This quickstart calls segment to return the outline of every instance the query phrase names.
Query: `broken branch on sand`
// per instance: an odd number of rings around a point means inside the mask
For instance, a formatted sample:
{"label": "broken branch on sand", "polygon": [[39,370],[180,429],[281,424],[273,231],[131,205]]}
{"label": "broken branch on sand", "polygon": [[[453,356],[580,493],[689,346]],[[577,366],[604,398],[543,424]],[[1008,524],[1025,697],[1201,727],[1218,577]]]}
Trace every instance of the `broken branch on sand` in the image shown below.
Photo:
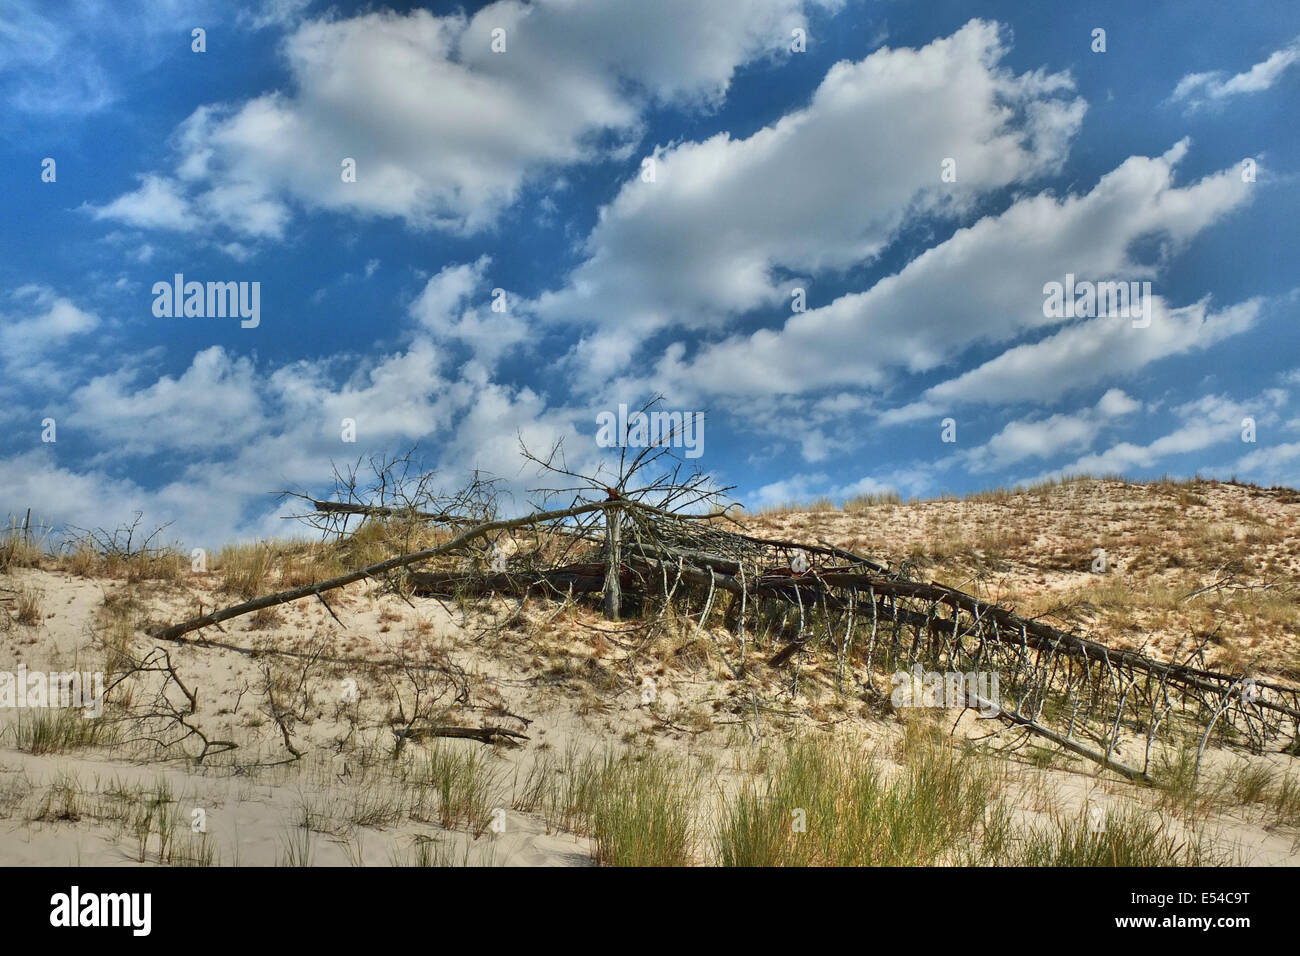
{"label": "broken branch on sand", "polygon": [[458,550],[470,542],[495,531],[506,531],[590,513],[601,509],[604,505],[595,503],[554,511],[542,512],[518,518],[484,523],[463,532],[445,544],[394,557],[337,577],[282,591],[209,613],[152,633],[151,637],[158,640],[174,640],[189,632],[247,614],[338,588],[368,578],[373,578],[399,568]]}
{"label": "broken branch on sand", "polygon": [[423,728],[408,728],[394,729],[394,735],[401,739],[417,740],[433,737],[464,739],[474,739],[486,744],[502,743],[512,746],[519,746],[513,742],[519,739],[526,740],[531,739],[523,733],[496,726],[470,727],[444,726],[434,726]]}

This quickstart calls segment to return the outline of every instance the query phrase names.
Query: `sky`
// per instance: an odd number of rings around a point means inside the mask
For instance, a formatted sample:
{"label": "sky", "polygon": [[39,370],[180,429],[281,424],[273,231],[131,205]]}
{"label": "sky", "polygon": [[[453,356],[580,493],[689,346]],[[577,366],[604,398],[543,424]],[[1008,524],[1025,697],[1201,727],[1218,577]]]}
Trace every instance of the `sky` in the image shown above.
{"label": "sky", "polygon": [[[905,497],[967,492],[1076,474],[1207,477],[1300,486],[1300,109],[1300,4],[1275,2],[1026,3],[886,0],[501,0],[487,5],[265,2],[4,2],[0,26],[0,517],[31,514],[56,532],[142,521],[193,547],[294,532],[278,489],[327,494],[333,467],[411,448],[450,490],[475,470],[498,478],[517,510],[543,482],[519,455],[560,445],[571,469],[593,472],[618,452],[599,443],[599,418],[662,396],[659,409],[704,417],[694,464],[748,507],[893,491]],[[1133,307],[1082,293],[1096,283],[1123,283]],[[214,314],[223,289],[244,289],[246,314]],[[170,289],[178,273],[201,291],[178,315]]]}

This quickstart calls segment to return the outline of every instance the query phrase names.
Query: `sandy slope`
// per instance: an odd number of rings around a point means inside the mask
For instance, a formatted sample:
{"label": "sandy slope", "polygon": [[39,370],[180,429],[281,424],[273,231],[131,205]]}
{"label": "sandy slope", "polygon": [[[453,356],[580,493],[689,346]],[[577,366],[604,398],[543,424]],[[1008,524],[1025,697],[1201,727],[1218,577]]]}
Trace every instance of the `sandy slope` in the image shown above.
{"label": "sandy slope", "polygon": [[[759,733],[766,741],[818,726],[874,746],[898,738],[899,723],[853,698],[840,702],[812,674],[786,710],[765,711],[756,730],[747,698],[711,653],[708,634],[650,641],[637,621],[613,626],[584,610],[557,616],[549,605],[497,605],[498,620],[426,599],[409,604],[368,584],[355,584],[329,598],[340,625],[319,602],[298,601],[267,622],[244,617],[203,633],[218,646],[173,646],[173,662],[200,697],[199,722],[210,737],[235,740],[240,748],[200,765],[143,759],[140,749],[122,745],[38,756],[16,750],[12,733],[0,741],[0,864],[135,864],[141,852],[130,826],[104,817],[104,793],[168,782],[175,811],[184,817],[201,807],[220,863],[272,864],[287,858],[305,812],[333,806],[344,819],[383,785],[359,787],[361,754],[392,750],[391,721],[415,703],[400,673],[371,666],[378,660],[425,663],[461,674],[468,698],[447,712],[459,723],[496,724],[527,732],[526,746],[512,750],[457,740],[444,746],[482,755],[498,778],[490,803],[505,810],[505,833],[472,835],[406,816],[309,833],[312,863],[389,865],[429,838],[459,862],[534,865],[588,864],[590,841],[548,829],[540,813],[515,810],[510,798],[539,754],[644,744],[711,760],[721,781]],[[1154,652],[1168,651],[1187,630],[1220,628],[1211,652],[1220,664],[1242,659],[1261,672],[1293,676],[1299,658],[1294,598],[1272,599],[1297,582],[1297,499],[1290,495],[1223,485],[1143,486],[1091,481],[1004,499],[877,506],[860,513],[771,513],[752,522],[758,532],[808,541],[818,539],[897,561],[917,561],[929,576],[1033,608],[1057,607],[1057,617],[1119,643],[1139,644],[1150,634]],[[43,617],[36,625],[12,625],[0,633],[0,668],[65,669],[103,666],[107,606],[133,602],[142,624],[172,622],[232,601],[211,572],[170,584],[78,576],[58,570],[18,569],[1,577],[4,588],[39,590]],[[1151,801],[1128,785],[1104,780],[1077,763],[1041,770],[1018,763],[1010,771],[1027,819],[1100,801]],[[1296,832],[1268,828],[1259,813],[1244,807],[1217,815],[1218,838],[1250,863],[1296,863]],[[268,673],[290,690],[303,665],[268,651],[323,655],[310,674],[306,719],[294,722],[291,741],[306,756],[294,761],[258,693]],[[1270,584],[1269,590],[1223,591],[1185,601],[1183,595],[1213,580],[1216,571],[1240,584]],[[1113,558],[1106,576],[1089,571],[1095,546]],[[61,815],[51,796],[75,790],[74,811]],[[656,701],[647,707],[641,689],[647,676],[655,682]],[[1257,757],[1293,772],[1290,757]],[[344,701],[347,682],[356,682],[357,703]],[[149,649],[138,630],[133,649]],[[19,713],[0,713],[10,727]]]}
{"label": "sandy slope", "polygon": [[[1146,645],[1155,655],[1168,654],[1189,635],[1217,632],[1208,654],[1211,665],[1256,667],[1260,672],[1300,679],[1300,492],[1212,482],[1132,484],[1119,481],[1086,479],[1039,491],[969,499],[876,505],[850,514],[838,511],[765,513],[748,521],[759,534],[801,540],[820,539],[895,563],[917,561],[922,575],[996,599],[1034,615],[1045,613],[1116,646]],[[1227,587],[1189,599],[1187,595],[1220,580]],[[1098,548],[1106,552],[1106,573],[1093,572]]]}

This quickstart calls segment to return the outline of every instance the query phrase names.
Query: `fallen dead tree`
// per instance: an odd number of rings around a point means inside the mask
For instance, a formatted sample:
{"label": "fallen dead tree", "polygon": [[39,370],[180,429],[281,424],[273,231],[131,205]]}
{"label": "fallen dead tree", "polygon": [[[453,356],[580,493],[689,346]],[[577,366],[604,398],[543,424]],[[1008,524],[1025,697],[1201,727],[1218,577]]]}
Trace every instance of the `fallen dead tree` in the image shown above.
{"label": "fallen dead tree", "polygon": [[[400,549],[398,554],[330,578],[264,595],[166,627],[149,629],[148,636],[156,641],[244,650],[226,642],[187,636],[235,618],[310,597],[316,597],[341,625],[325,597],[326,593],[366,579],[395,584],[397,571],[438,559],[469,558],[472,564],[483,559],[483,546],[492,539],[514,534],[531,534],[535,542],[561,541],[555,552],[561,557],[596,534],[591,518],[602,520],[606,530],[624,505],[656,513],[660,506],[689,505],[710,498],[712,490],[696,491],[696,480],[679,483],[659,478],[625,495],[596,483],[605,500],[592,501],[579,494],[568,507],[543,509],[516,518],[496,519],[495,482],[476,475],[468,486],[450,495],[437,494],[431,472],[412,473],[412,453],[396,459],[370,459],[373,478],[368,488],[359,490],[358,467],[335,472],[336,495],[346,500],[332,501],[297,492],[279,493],[311,503],[313,511],[303,519],[343,543],[365,524],[377,524],[380,537],[391,544],[429,538],[429,528],[435,529],[433,546]],[[399,740],[441,736],[510,744],[527,736],[520,732],[492,726],[474,727],[429,723],[420,705],[432,703],[422,683],[425,666],[403,660],[390,669],[387,663],[375,666],[388,673],[403,671],[416,696],[408,717],[397,686],[390,688],[399,713],[392,721]],[[283,745],[294,760],[304,755],[295,741],[294,726],[308,720],[303,697],[308,668],[319,663],[339,663],[341,659],[318,650],[309,655],[271,649],[258,652],[258,656],[308,659],[287,699],[278,691],[267,664],[263,664],[263,688],[268,714],[281,734]],[[626,482],[649,462],[640,455],[616,485],[626,493]],[[449,708],[472,708],[467,686],[461,686]],[[617,587],[612,601],[605,599],[615,618],[618,613]],[[618,576],[616,559],[600,569]],[[348,519],[360,516],[362,523],[350,529]],[[611,590],[607,573],[602,582],[607,596]],[[444,664],[434,664],[434,673],[446,670]]]}
{"label": "fallen dead tree", "polygon": [[[876,613],[912,627],[934,624],[934,617],[898,608],[898,599],[916,599],[968,613],[1000,626],[1031,649],[1071,655],[1084,660],[1107,661],[1111,666],[1147,671],[1177,685],[1209,693],[1221,692],[1224,682],[1237,683],[1242,677],[1188,665],[1162,662],[1137,652],[1113,648],[1033,619],[1020,618],[1010,610],[945,585],[842,570],[823,570],[799,574],[769,574],[746,580],[735,562],[702,553],[682,552],[677,566],[664,560],[630,558],[621,566],[621,589],[631,592],[666,573],[689,585],[714,588],[733,595],[784,600],[789,603],[845,609],[849,600],[840,593],[875,594]],[[586,561],[526,575],[503,572],[489,575],[455,572],[427,573],[413,572],[407,576],[416,593],[433,595],[511,593],[591,594],[603,590],[607,568],[601,563]],[[1296,688],[1260,679],[1253,681],[1254,690],[1272,692],[1258,698],[1258,707],[1292,718],[1300,718]],[[779,667],[815,637],[807,633],[784,647],[768,663]]]}
{"label": "fallen dead tree", "polygon": [[[381,481],[387,503],[310,501],[320,514],[358,514],[371,521],[419,522],[447,537],[437,545],[409,551],[339,576],[246,601],[154,632],[154,640],[182,640],[188,633],[275,605],[311,597],[366,579],[382,580],[408,594],[599,599],[609,619],[657,605],[697,617],[696,633],[731,635],[725,659],[737,678],[746,675],[752,652],[761,651],[767,667],[790,674],[789,694],[797,699],[800,676],[826,661],[840,693],[884,696],[876,675],[935,671],[996,674],[999,699],[968,698],[963,705],[984,709],[1017,733],[1032,735],[1133,779],[1147,779],[1154,747],[1190,738],[1203,744],[1215,732],[1223,743],[1257,751],[1297,736],[1300,688],[1206,667],[1207,634],[1162,661],[1138,650],[1113,648],[961,590],[915,577],[914,571],[832,546],[762,538],[751,534],[716,506],[718,492],[696,476],[683,481],[675,470],[635,489],[630,481],[654,456],[623,461],[613,482],[569,472],[554,454],[542,463],[548,470],[580,480],[578,488],[546,489],[550,494],[575,493],[570,505],[509,519],[472,521],[459,511],[427,510],[414,504],[435,500],[425,490],[413,498]],[[1135,745],[1141,748],[1141,766],[1120,756]],[[451,500],[478,501],[472,494]]]}
{"label": "fallen dead tree", "polygon": [[[1300,713],[1300,688],[1199,666],[1207,641],[1199,640],[1180,660],[1160,661],[1140,651],[1114,648],[940,583],[917,580],[878,561],[841,549],[765,539],[631,507],[624,510],[626,533],[617,574],[621,594],[643,598],[694,593],[703,604],[702,627],[719,594],[730,598],[721,622],[744,642],[747,631],[746,613],[759,631],[776,636],[767,666],[783,669],[802,654],[824,647],[835,653],[839,670],[856,642],[868,681],[878,664],[904,672],[918,665],[959,670],[994,669],[1001,675],[1005,701],[994,709],[1004,722],[1133,779],[1147,779],[1151,750],[1163,725],[1211,729],[1215,720],[1225,720],[1236,740],[1255,750],[1293,736]],[[416,594],[592,596],[603,592],[610,578],[606,565],[594,560],[523,572],[412,572],[408,578]],[[1135,767],[1115,757],[1124,733],[1142,740],[1143,766]],[[1101,744],[1094,748],[1077,738],[1088,732]]]}

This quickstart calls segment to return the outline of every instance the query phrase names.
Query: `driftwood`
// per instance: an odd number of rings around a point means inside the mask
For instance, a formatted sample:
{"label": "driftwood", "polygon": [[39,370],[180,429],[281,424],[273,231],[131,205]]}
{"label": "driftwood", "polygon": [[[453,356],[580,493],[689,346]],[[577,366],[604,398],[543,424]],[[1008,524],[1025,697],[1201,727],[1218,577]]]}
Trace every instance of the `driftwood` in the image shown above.
{"label": "driftwood", "polygon": [[434,726],[423,728],[410,728],[394,729],[394,735],[401,739],[417,740],[433,737],[477,740],[485,744],[504,743],[511,746],[519,746],[513,741],[531,739],[526,735],[520,732],[496,726],[470,727],[444,726]]}

